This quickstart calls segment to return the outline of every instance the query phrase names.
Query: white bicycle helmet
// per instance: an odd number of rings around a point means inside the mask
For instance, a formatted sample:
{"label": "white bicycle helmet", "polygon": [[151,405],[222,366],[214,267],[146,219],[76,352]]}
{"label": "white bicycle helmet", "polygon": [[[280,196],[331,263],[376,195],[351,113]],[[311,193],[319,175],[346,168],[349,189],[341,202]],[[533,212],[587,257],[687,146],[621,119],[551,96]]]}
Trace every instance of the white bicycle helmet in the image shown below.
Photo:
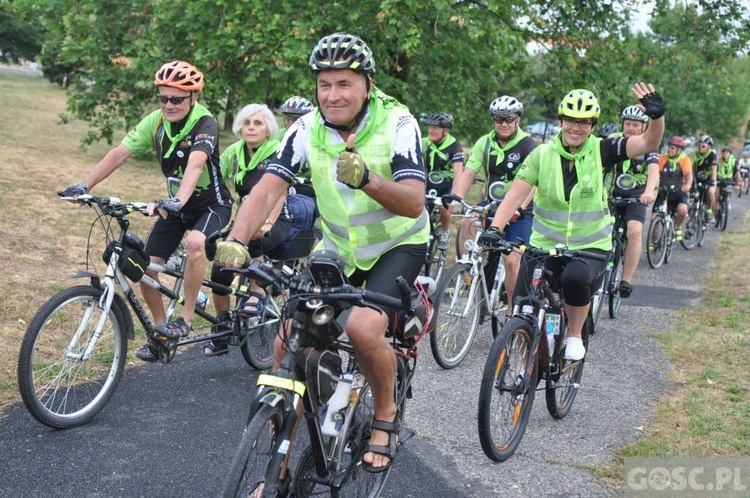
{"label": "white bicycle helmet", "polygon": [[635,121],[639,121],[647,124],[649,120],[648,116],[637,106],[633,105],[625,108],[622,112],[621,118],[624,120],[626,119]]}
{"label": "white bicycle helmet", "polygon": [[301,116],[310,112],[314,109],[314,105],[308,100],[300,96],[294,96],[285,101],[280,108],[281,113],[297,116]]}
{"label": "white bicycle helmet", "polygon": [[524,108],[523,104],[517,99],[515,97],[504,95],[493,100],[489,107],[489,110],[492,115],[502,115],[513,114],[522,115]]}

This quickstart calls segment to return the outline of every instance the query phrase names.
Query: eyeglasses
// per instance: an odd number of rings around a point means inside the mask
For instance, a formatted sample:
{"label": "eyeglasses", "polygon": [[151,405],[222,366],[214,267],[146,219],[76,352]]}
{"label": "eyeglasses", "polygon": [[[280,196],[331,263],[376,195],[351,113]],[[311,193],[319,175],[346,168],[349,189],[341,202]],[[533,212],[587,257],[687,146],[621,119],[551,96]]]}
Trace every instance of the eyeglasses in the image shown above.
{"label": "eyeglasses", "polygon": [[180,105],[193,94],[192,93],[186,96],[176,97],[171,97],[162,95],[158,95],[158,98],[161,104],[167,104],[168,102],[174,105]]}
{"label": "eyeglasses", "polygon": [[498,124],[505,123],[509,124],[514,122],[517,120],[518,116],[508,116],[504,117],[502,116],[493,115],[493,121]]}
{"label": "eyeglasses", "polygon": [[581,128],[591,127],[595,124],[593,120],[579,120],[567,117],[563,117],[562,120],[563,124],[570,127],[575,127],[577,126]]}

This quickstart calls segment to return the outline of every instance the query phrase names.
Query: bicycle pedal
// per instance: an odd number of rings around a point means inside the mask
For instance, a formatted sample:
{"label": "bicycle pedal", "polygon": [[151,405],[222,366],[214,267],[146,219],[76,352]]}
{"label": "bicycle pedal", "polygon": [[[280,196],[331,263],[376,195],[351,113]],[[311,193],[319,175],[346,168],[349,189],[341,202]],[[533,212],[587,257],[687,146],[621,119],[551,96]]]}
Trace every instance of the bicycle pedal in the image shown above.
{"label": "bicycle pedal", "polygon": [[416,431],[406,427],[402,426],[400,430],[398,441],[398,447],[403,445],[416,435]]}

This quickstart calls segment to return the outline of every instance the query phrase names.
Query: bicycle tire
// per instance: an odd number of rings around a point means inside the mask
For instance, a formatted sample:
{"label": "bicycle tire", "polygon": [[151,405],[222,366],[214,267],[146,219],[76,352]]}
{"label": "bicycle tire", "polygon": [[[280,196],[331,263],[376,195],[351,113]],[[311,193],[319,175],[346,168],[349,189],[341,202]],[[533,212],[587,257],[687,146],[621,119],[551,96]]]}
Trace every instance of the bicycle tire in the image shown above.
{"label": "bicycle tire", "polygon": [[[38,421],[50,427],[63,429],[79,426],[88,422],[104,408],[114,392],[122,376],[127,354],[127,343],[126,320],[118,307],[113,304],[105,318],[98,303],[103,293],[102,289],[87,285],[67,288],[57,293],[41,306],[27,328],[20,350],[17,373],[19,388],[25,406]],[[81,356],[85,351],[91,337],[101,319],[105,320],[102,334],[88,359],[82,361]],[[82,331],[76,343],[72,343],[78,330]]]}
{"label": "bicycle tire", "polygon": [[660,217],[653,219],[649,228],[647,239],[647,260],[651,268],[658,269],[664,263],[664,259],[666,248],[666,229],[664,220]]}
{"label": "bicycle tire", "polygon": [[610,291],[608,297],[608,311],[610,319],[616,319],[619,313],[622,301],[622,297],[619,290],[619,284],[622,279],[624,261],[624,247],[623,252],[615,256],[610,282]]}
{"label": "bicycle tire", "polygon": [[[279,332],[281,325],[281,318],[277,309],[283,309],[283,307],[272,308],[266,304],[260,317],[240,317],[240,326],[242,333],[242,340],[240,344],[240,349],[244,359],[250,366],[258,370],[267,370],[274,364],[274,341]],[[270,296],[266,299],[284,299]]]}
{"label": "bicycle tire", "polygon": [[726,199],[721,203],[721,208],[720,213],[721,217],[720,222],[720,230],[725,231],[727,227],[728,223],[729,203]]}
{"label": "bicycle tire", "polygon": [[280,469],[270,469],[269,464],[276,451],[277,438],[285,420],[283,413],[282,403],[275,406],[263,404],[252,417],[245,428],[228,473],[228,480],[221,495],[225,498],[232,498],[242,496],[249,496],[258,484],[274,480],[278,481]]}
{"label": "bicycle tire", "polygon": [[[467,285],[467,280],[471,281],[471,265],[467,263],[457,263],[445,270],[437,287],[434,299],[437,318],[435,329],[430,335],[430,344],[433,355],[438,365],[445,369],[452,369],[459,365],[468,352],[472,344],[478,328],[481,312],[481,297],[479,288],[475,289],[471,304],[468,300],[472,284]],[[468,309],[465,317],[461,316],[468,305]]]}
{"label": "bicycle tire", "polygon": [[[607,282],[603,280],[602,284],[592,298],[591,308],[592,312],[594,327],[593,325],[592,335],[598,332],[598,328],[604,309],[605,297],[608,293],[606,291],[605,286]],[[610,273],[610,279],[613,277],[612,273]]]}
{"label": "bicycle tire", "polygon": [[700,213],[695,205],[690,205],[684,226],[684,231],[683,239],[680,241],[683,248],[687,250],[693,250],[697,248],[699,243],[700,234],[702,230],[702,224],[700,218]]}
{"label": "bicycle tire", "polygon": [[478,430],[480,442],[485,455],[493,461],[502,462],[511,457],[519,446],[525,432],[534,401],[537,371],[535,358],[531,365],[531,373],[525,372],[525,375],[531,375],[526,392],[518,392],[515,384],[520,372],[525,369],[525,355],[533,354],[531,347],[533,329],[530,323],[520,317],[513,317],[505,324],[491,348],[485,364],[480,386],[478,410]]}
{"label": "bicycle tire", "polygon": [[698,247],[703,247],[705,240],[707,229],[708,228],[707,221],[704,220],[705,214],[701,214],[699,217],[700,226],[700,230],[698,236]]}
{"label": "bicycle tire", "polygon": [[674,221],[670,221],[666,224],[667,226],[667,232],[665,240],[666,244],[664,255],[664,263],[667,264],[671,261],[671,257],[676,243],[676,238]]}
{"label": "bicycle tire", "polygon": [[433,237],[430,243],[424,267],[424,275],[428,276],[437,282],[442,274],[447,258],[447,251],[438,247],[437,237]]}
{"label": "bicycle tire", "polygon": [[[554,378],[547,379],[545,390],[545,395],[547,408],[550,415],[556,419],[562,419],[568,414],[576,398],[582,376],[585,359],[577,360],[567,360],[563,358],[564,344],[564,339],[567,333],[568,323],[565,319],[564,331],[562,331],[556,343],[561,358],[562,366],[559,374]],[[588,350],[588,340],[593,322],[589,313],[582,331],[583,346]]]}

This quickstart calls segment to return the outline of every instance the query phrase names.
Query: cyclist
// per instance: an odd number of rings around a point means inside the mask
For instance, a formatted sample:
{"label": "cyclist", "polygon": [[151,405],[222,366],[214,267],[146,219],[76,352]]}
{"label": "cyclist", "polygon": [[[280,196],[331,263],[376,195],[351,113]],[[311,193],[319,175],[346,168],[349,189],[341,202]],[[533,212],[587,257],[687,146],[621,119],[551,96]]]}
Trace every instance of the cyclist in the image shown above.
{"label": "cyclist", "polygon": [[[410,282],[415,280],[423,263],[430,230],[424,201],[425,181],[419,125],[406,107],[373,85],[374,58],[367,44],[357,36],[339,32],[321,38],[310,55],[309,67],[316,80],[318,108],[292,125],[279,151],[267,168],[267,172],[242,206],[229,237],[217,246],[216,260],[222,264],[239,265],[248,259],[247,243],[262,224],[294,178],[300,163],[308,160],[317,194],[317,205],[321,215],[323,239],[319,247],[337,252],[346,262],[346,271],[352,284],[396,296],[400,295],[393,279],[400,275]],[[372,387],[375,417],[370,444],[363,458],[363,468],[370,472],[380,472],[390,467],[396,455],[399,421],[394,396],[396,362],[385,333],[395,310],[388,309],[386,314],[366,307],[353,307],[346,321],[347,333],[354,347],[364,374]],[[283,342],[276,340],[277,368],[283,354]]]}
{"label": "cyclist", "polygon": [[[452,115],[444,112],[436,112],[429,115],[425,121],[427,125],[428,135],[422,142],[427,180],[427,189],[436,191],[437,196],[446,195],[455,189],[455,179],[459,177],[463,169],[464,159],[463,146],[450,133],[454,120]],[[438,239],[438,249],[448,249],[450,241],[450,212],[443,206],[439,206],[441,226],[435,231]]]}
{"label": "cyclist", "polygon": [[[648,207],[654,200],[654,195],[659,183],[659,155],[655,149],[643,155],[617,163],[614,170],[611,196],[616,197],[636,198],[640,202],[625,206],[622,214],[626,223],[628,243],[623,263],[623,270],[622,279],[619,284],[620,295],[624,298],[628,298],[632,292],[632,281],[638,265],[642,249],[642,241],[643,225],[646,220]],[[649,118],[638,106],[632,105],[623,109],[621,116],[622,122],[623,136],[629,137],[642,135],[647,130]],[[679,231],[678,238],[682,237]]]}
{"label": "cyclist", "polygon": [[[493,100],[489,107],[494,126],[491,132],[479,138],[474,145],[466,166],[455,186],[454,192],[442,201],[446,204],[452,200],[459,201],[465,196],[478,173],[482,172],[485,176],[485,192],[488,196],[492,192],[494,198],[502,198],[510,188],[521,164],[538,144],[519,126],[524,108],[523,104],[513,96],[504,95]],[[511,240],[521,239],[527,243],[530,237],[533,212],[533,188],[522,204],[518,214],[505,229]],[[513,253],[502,256],[506,270],[505,287],[509,305],[506,314],[506,319],[512,311],[513,293],[521,259],[520,254]],[[463,255],[466,251],[463,245],[464,240],[471,237],[474,218],[462,219],[460,230],[459,251]],[[495,273],[497,261],[490,259],[485,269],[486,274],[490,277]],[[459,202],[452,208],[460,212]]]}
{"label": "cyclist", "polygon": [[620,132],[618,125],[614,123],[604,123],[600,128],[598,134],[599,138],[608,138],[612,136],[623,136]]}
{"label": "cyclist", "polygon": [[[682,227],[687,215],[688,194],[693,184],[693,169],[690,158],[683,152],[687,145],[684,139],[676,135],[668,141],[667,155],[661,155],[659,159],[660,185],[664,187],[673,187],[675,191],[669,192],[660,189],[656,199],[655,206],[660,206],[666,197],[669,204],[675,207],[675,215],[676,235],[678,240],[682,240]],[[652,219],[657,215],[653,214]]]}
{"label": "cyclist", "polygon": [[[706,214],[712,216],[716,212],[714,200],[716,193],[717,176],[718,160],[716,151],[712,149],[714,142],[712,138],[708,135],[702,135],[699,139],[699,143],[698,150],[694,150],[690,155],[690,159],[693,167],[693,176],[696,182],[703,181],[703,186],[701,194],[704,195],[706,210]],[[708,221],[713,224],[713,218]]]}
{"label": "cyclist", "polygon": [[[295,96],[286,100],[279,109],[283,115],[284,128],[279,131],[277,139],[282,140],[287,130],[302,116],[314,110],[314,105],[308,100],[300,96]],[[305,163],[297,175],[297,180],[289,192],[307,196],[313,199],[315,198],[315,193],[309,181],[310,177],[310,171]]]}
{"label": "cyclist", "polygon": [[278,139],[281,140],[288,129],[302,116],[314,110],[314,105],[308,100],[300,96],[293,96],[285,101],[280,107],[280,111],[283,116],[284,128],[280,129],[278,133]]}
{"label": "cyclist", "polygon": [[[154,83],[158,89],[160,108],[147,116],[130,131],[118,146],[111,150],[95,167],[80,184],[66,188],[62,195],[73,196],[85,194],[126,162],[133,154],[154,150],[161,169],[167,179],[168,198],[151,202],[147,207],[150,216],[160,215],[149,233],[145,248],[152,262],[163,264],[177,248],[187,230],[185,248],[187,259],[184,278],[185,301],[179,316],[164,324],[166,317],[161,294],[141,281],[140,288],[159,332],[174,339],[186,336],[190,331],[198,294],[206,267],[205,237],[224,227],[230,221],[232,198],[221,176],[217,123],[209,110],[196,101],[204,86],[204,75],[192,65],[183,61],[173,61],[162,66],[156,73]],[[147,343],[136,352],[137,357],[149,363],[157,360]],[[158,273],[147,269],[147,275],[158,280]]]}
{"label": "cyclist", "polygon": [[[593,92],[583,89],[572,90],[563,97],[558,109],[562,130],[553,140],[538,147],[528,156],[517,173],[516,180],[497,211],[490,229],[483,233],[479,242],[485,245],[495,245],[503,238],[502,229],[527,198],[533,187],[538,188],[534,197],[535,208],[530,245],[550,250],[561,243],[574,250],[584,250],[606,254],[612,247],[612,219],[608,209],[608,193],[604,186],[604,176],[619,162],[645,154],[659,146],[664,128],[664,102],[651,84],[637,83],[631,89],[650,119],[650,125],[643,134],[606,140],[593,136],[592,132],[600,113],[599,102]],[[565,353],[567,360],[578,360],[584,357],[585,349],[581,337],[592,296],[600,286],[605,263],[594,258],[582,257],[570,260],[562,270],[557,259],[550,262],[553,277],[562,284],[569,323]],[[535,261],[524,256],[514,294],[520,296],[527,296]]]}
{"label": "cyclist", "polygon": [[[236,116],[233,125],[233,132],[241,139],[228,147],[221,156],[222,177],[233,184],[241,203],[258,183],[277,150],[280,142],[275,138],[278,134],[278,126],[274,115],[266,105],[254,103],[243,107]],[[305,213],[315,213],[315,204],[313,200],[305,196],[282,195],[260,229],[254,236],[249,245],[250,257],[260,261],[265,253],[273,258],[275,253],[283,252],[283,245],[293,234],[293,227],[299,221],[309,225],[301,228],[311,228],[314,215],[305,218]],[[265,295],[262,288],[251,279],[248,301],[244,304],[243,312],[249,316],[260,315],[265,305]],[[203,352],[204,356],[220,356],[228,353],[228,340],[214,340],[205,343]],[[214,301],[217,314],[228,311],[230,306],[230,299],[228,293],[214,290]],[[211,277],[213,281],[230,286],[234,277],[232,272],[221,271],[220,267],[214,264]]]}
{"label": "cyclist", "polygon": [[743,150],[741,158],[737,162],[738,175],[737,179],[737,183],[742,190],[748,181],[748,174],[750,171],[750,151],[745,151]]}
{"label": "cyclist", "polygon": [[717,169],[717,188],[715,193],[714,206],[718,206],[719,192],[724,188],[728,186],[734,182],[738,172],[738,169],[732,147],[727,145],[722,148],[721,154],[718,160]]}

